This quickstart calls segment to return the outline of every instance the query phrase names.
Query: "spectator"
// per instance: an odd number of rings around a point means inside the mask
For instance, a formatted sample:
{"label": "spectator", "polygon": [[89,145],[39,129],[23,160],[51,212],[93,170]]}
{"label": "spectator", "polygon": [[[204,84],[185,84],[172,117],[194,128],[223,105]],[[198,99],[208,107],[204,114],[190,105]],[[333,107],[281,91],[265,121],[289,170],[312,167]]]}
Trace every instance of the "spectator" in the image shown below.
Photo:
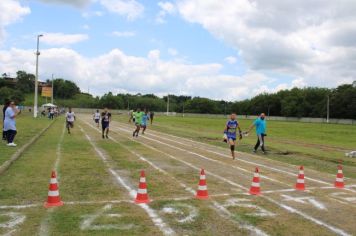
{"label": "spectator", "polygon": [[17,133],[16,127],[16,123],[15,119],[17,115],[21,113],[21,110],[18,110],[15,105],[15,102],[11,101],[8,107],[6,108],[5,113],[4,126],[4,130],[6,133],[7,142],[8,142],[7,146],[12,147],[18,146],[14,143],[14,139]]}
{"label": "spectator", "polygon": [[3,110],[3,127],[2,138],[3,140],[7,140],[6,137],[6,132],[4,130],[4,124],[5,116],[5,112],[10,103],[11,102],[7,99],[5,99]]}

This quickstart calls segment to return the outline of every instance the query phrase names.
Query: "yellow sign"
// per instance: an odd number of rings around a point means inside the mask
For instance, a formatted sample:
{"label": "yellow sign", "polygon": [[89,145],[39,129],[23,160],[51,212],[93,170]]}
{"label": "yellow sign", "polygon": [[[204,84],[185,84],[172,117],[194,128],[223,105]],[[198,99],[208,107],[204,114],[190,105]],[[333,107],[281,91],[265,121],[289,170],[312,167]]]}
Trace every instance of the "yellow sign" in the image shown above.
{"label": "yellow sign", "polygon": [[42,97],[52,97],[52,87],[42,87],[42,95],[41,93]]}

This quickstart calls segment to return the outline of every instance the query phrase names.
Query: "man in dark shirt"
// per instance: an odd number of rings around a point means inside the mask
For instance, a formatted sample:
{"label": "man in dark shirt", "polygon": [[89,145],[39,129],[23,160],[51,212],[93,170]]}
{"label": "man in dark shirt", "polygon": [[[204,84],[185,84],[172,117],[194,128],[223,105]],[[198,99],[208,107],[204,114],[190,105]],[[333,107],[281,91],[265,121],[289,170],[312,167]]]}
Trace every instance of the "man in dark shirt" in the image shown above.
{"label": "man in dark shirt", "polygon": [[[6,98],[4,102],[3,113],[3,123],[4,125],[5,116],[5,112],[10,103],[11,102],[7,99]],[[6,133],[3,128],[2,134],[2,138],[3,140],[7,140],[6,135]]]}
{"label": "man in dark shirt", "polygon": [[102,132],[102,137],[104,140],[105,136],[108,140],[109,127],[109,123],[111,122],[111,113],[107,111],[109,110],[106,108],[104,108],[104,110],[101,115]]}

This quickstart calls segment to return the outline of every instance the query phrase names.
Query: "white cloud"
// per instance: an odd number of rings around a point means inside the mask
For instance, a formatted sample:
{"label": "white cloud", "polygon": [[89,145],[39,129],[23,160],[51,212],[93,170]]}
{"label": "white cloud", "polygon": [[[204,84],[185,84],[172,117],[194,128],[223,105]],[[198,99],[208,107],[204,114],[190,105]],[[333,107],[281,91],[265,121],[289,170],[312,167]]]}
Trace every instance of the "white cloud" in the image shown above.
{"label": "white cloud", "polygon": [[134,20],[141,16],[143,16],[142,15],[144,11],[144,6],[138,2],[134,0],[100,0],[100,2],[108,11],[119,14],[119,15],[124,16],[129,20]]}
{"label": "white cloud", "polygon": [[130,31],[114,31],[113,33],[112,31],[112,35],[116,36],[117,37],[132,37],[136,35],[136,32]]}
{"label": "white cloud", "polygon": [[229,64],[235,64],[237,62],[237,58],[232,56],[228,56],[230,57],[227,57],[223,60],[225,61]]}
{"label": "white cloud", "polygon": [[44,42],[45,44],[52,45],[57,45],[61,46],[66,45],[66,46],[72,44],[78,43],[86,40],[89,38],[88,35],[84,34],[73,34],[55,33],[43,33],[44,36],[41,38],[41,42]]}
{"label": "white cloud", "polygon": [[31,11],[30,8],[22,6],[21,5],[18,1],[12,0],[5,0],[0,1],[0,44],[2,43],[5,37],[5,27],[9,25],[19,21],[26,15],[30,14]]}
{"label": "white cloud", "polygon": [[173,3],[169,2],[158,2],[158,5],[161,9],[158,13],[156,17],[156,22],[161,24],[166,22],[165,17],[170,14],[174,14],[176,10],[175,5]]}
{"label": "white cloud", "polygon": [[237,50],[250,71],[273,72],[304,79],[306,85],[313,85],[334,86],[341,81],[350,82],[356,77],[356,6],[355,1],[343,1],[339,2],[331,0],[319,1],[312,1],[302,0],[298,1],[260,0],[237,0],[233,1],[225,0],[216,1],[196,0],[178,0],[176,6],[179,13],[186,21],[199,24],[217,38],[225,42]]}
{"label": "white cloud", "polygon": [[83,29],[88,30],[90,29],[90,26],[86,24],[85,23],[82,27]]}
{"label": "white cloud", "polygon": [[177,56],[179,54],[177,50],[173,48],[169,48],[168,50],[168,54],[172,56]]}
{"label": "white cloud", "polygon": [[[44,80],[48,76],[53,73],[64,78],[75,81],[83,90],[87,90],[89,85],[91,92],[97,95],[101,95],[109,91],[117,92],[121,91],[125,91],[133,93],[178,94],[187,94],[195,96],[202,96],[217,99],[222,99],[233,100],[246,98],[256,94],[257,89],[269,83],[270,79],[261,73],[249,72],[242,76],[225,75],[221,72],[223,65],[215,63],[205,64],[189,64],[184,62],[174,61],[163,61],[160,57],[160,50],[151,50],[146,57],[136,57],[127,55],[118,49],[114,49],[108,53],[92,58],[85,57],[72,49],[62,48],[42,49],[40,59],[40,78]],[[0,51],[0,71],[4,71],[14,73],[18,70],[24,70],[34,73],[35,67],[33,50],[24,50],[14,48],[8,51]]]}
{"label": "white cloud", "polygon": [[101,11],[93,11],[89,12],[84,12],[81,14],[83,18],[99,17],[103,16],[105,14]]}
{"label": "white cloud", "polygon": [[50,4],[65,4],[81,8],[86,6],[95,0],[39,0],[42,2]]}

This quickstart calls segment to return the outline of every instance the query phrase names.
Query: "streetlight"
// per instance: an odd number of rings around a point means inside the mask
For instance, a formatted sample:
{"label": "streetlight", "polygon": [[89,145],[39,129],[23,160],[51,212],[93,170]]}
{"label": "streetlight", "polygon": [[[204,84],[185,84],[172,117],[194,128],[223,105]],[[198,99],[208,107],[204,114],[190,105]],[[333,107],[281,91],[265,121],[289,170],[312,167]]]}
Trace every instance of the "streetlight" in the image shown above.
{"label": "streetlight", "polygon": [[40,53],[39,50],[39,38],[43,36],[42,33],[41,35],[37,35],[37,43],[36,60],[36,69],[35,86],[34,103],[34,118],[37,118],[38,108],[38,61]]}

